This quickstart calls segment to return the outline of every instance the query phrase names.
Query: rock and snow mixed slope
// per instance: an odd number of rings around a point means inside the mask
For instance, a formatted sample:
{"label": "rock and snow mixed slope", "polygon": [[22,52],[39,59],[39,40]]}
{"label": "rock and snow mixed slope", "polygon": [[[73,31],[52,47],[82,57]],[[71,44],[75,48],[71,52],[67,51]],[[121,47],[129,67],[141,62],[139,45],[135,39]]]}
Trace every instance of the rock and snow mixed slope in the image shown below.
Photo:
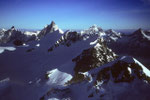
{"label": "rock and snow mixed slope", "polygon": [[92,35],[97,35],[102,38],[104,38],[104,39],[107,43],[111,42],[115,42],[122,37],[122,34],[111,29],[105,31],[101,28],[95,25],[94,25],[89,28],[89,29],[81,31],[81,35],[89,36]]}
{"label": "rock and snow mixed slope", "polygon": [[11,29],[6,30],[2,30],[0,34],[1,34],[0,37],[0,44],[4,44],[5,46],[5,43],[13,43],[15,45],[23,45],[23,43],[33,40],[36,40],[36,34],[35,36],[36,32],[35,34],[31,34],[32,33],[31,31],[29,36],[29,34],[26,34],[30,32],[28,32],[22,33],[22,32],[18,30],[17,31],[13,25],[11,28]]}
{"label": "rock and snow mixed slope", "polygon": [[15,45],[23,45],[23,43],[26,43],[32,41],[39,40],[46,35],[51,33],[55,33],[53,32],[63,34],[63,31],[60,29],[59,29],[57,25],[52,21],[50,25],[48,25],[43,29],[41,31],[33,32],[28,31],[22,32],[18,30],[16,30],[14,26],[10,27],[12,28],[8,30],[2,29],[0,32],[0,44],[11,43],[13,43]]}
{"label": "rock and snow mixed slope", "polygon": [[90,35],[96,35],[96,34],[100,36],[104,36],[105,34],[105,33],[102,28],[101,28],[96,25],[91,26],[89,29],[88,29],[81,31],[82,36],[83,35],[87,35],[85,34]]}
{"label": "rock and snow mixed slope", "polygon": [[72,80],[68,82],[66,87],[59,87],[51,88],[42,98],[41,96],[41,100],[50,100],[55,98],[56,99],[60,100],[64,99],[75,100],[101,100],[99,99],[108,100],[121,100],[119,99],[126,100],[134,100],[132,99],[141,100],[147,100],[149,99],[150,85],[150,71],[144,66],[134,58],[125,56],[124,56],[114,61],[104,65],[103,66],[92,69],[92,70],[81,73]]}
{"label": "rock and snow mixed slope", "polygon": [[129,37],[129,41],[130,45],[132,45],[134,47],[138,46],[139,47],[150,47],[148,46],[150,43],[150,35],[148,31],[145,31],[141,29],[136,30],[135,32],[128,36]]}
{"label": "rock and snow mixed slope", "polygon": [[39,34],[38,33],[38,38],[40,38],[44,36],[49,33],[57,32],[63,34],[64,32],[60,29],[58,27],[53,20],[50,25],[45,26],[45,28],[41,30]]}
{"label": "rock and snow mixed slope", "polygon": [[106,41],[111,42],[116,42],[117,40],[122,38],[122,34],[111,29],[108,30],[104,32],[106,33],[105,39]]}
{"label": "rock and snow mixed slope", "polygon": [[[107,42],[105,37],[108,36],[118,37],[121,35],[111,35],[114,34],[118,34],[112,31],[105,33],[102,29],[95,26],[91,27],[87,30],[80,33],[73,31],[67,31],[64,33],[60,30],[54,22],[52,23],[39,32],[36,36],[37,40],[28,42],[28,46],[16,46],[14,51],[10,52],[7,51],[0,54],[0,81],[0,100],[12,99],[17,100],[51,100],[56,99],[63,100],[61,99],[76,100],[94,100],[98,99],[111,100],[121,100],[123,96],[125,100],[140,99],[148,100],[149,96],[149,84],[150,80],[149,77],[150,75],[149,70],[135,59],[131,57],[123,57],[119,58],[111,49],[106,46]],[[7,78],[8,76],[10,80],[2,80]],[[8,48],[2,48],[6,50]]]}
{"label": "rock and snow mixed slope", "polygon": [[[139,29],[137,30],[131,34],[129,35],[122,36],[122,38],[115,42],[113,43],[112,41],[109,45],[109,47],[115,51],[116,53],[121,54],[131,55],[137,57],[144,57],[149,58],[150,56],[150,45],[149,47],[150,43],[150,35],[149,31],[145,31],[141,29]],[[124,49],[125,48],[127,49]]]}

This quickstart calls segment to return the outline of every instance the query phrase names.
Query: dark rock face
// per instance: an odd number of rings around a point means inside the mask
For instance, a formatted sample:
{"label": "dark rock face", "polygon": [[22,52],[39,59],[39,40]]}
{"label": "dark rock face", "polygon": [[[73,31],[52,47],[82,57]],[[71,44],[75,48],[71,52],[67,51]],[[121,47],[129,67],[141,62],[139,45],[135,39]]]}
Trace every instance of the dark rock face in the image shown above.
{"label": "dark rock face", "polygon": [[[45,98],[47,98],[47,97],[53,97],[54,96],[55,97],[61,98],[62,100],[69,100],[67,98],[70,98],[71,95],[71,89],[70,88],[59,89],[59,88],[52,88],[44,95],[40,98],[40,100],[45,100]],[[66,99],[65,99],[66,98]]]}
{"label": "dark rock face", "polygon": [[111,66],[106,67],[99,71],[98,75],[97,76],[97,80],[100,81],[104,81],[106,83],[110,80],[111,80],[116,83],[125,82],[131,82],[135,79],[145,80],[149,82],[150,84],[150,77],[146,76],[145,72],[144,74],[142,67],[135,63],[129,63],[122,61],[118,61]]}
{"label": "dark rock face", "polygon": [[15,40],[13,43],[14,45],[19,46],[23,45],[23,42],[20,40]]}
{"label": "dark rock face", "polygon": [[101,38],[98,43],[99,43],[100,46],[95,47],[91,48],[88,49],[83,51],[80,55],[73,59],[71,60],[76,63],[75,67],[74,69],[76,75],[79,72],[84,72],[88,71],[92,69],[100,66],[114,60],[114,58],[115,60],[117,56],[109,49],[107,47],[105,43],[101,41]]}
{"label": "dark rock face", "polygon": [[71,45],[71,42],[73,42],[73,43],[81,39],[80,33],[79,35],[76,31],[73,32],[69,32],[64,35],[64,42],[63,40],[62,44]]}
{"label": "dark rock face", "polygon": [[46,27],[42,30],[41,31],[38,35],[39,39],[40,38],[44,36],[49,33],[52,33],[54,30],[53,26],[54,27],[56,25],[54,21],[52,21],[51,24]]}
{"label": "dark rock face", "polygon": [[74,68],[75,72],[85,72],[96,67],[100,65],[99,59],[96,57],[96,50],[93,48],[89,48],[91,49],[84,50],[81,55],[78,56],[71,61],[76,62],[76,67]]}
{"label": "dark rock face", "polygon": [[145,44],[149,43],[150,45],[150,41],[143,35],[145,34],[149,33],[148,32],[141,30],[143,29],[139,29],[137,30],[133,33],[130,35],[128,36],[131,38],[131,42],[134,42],[132,44],[136,42],[137,43],[147,43]]}
{"label": "dark rock face", "polygon": [[131,34],[129,35],[123,36],[119,41],[112,43],[111,43],[108,45],[113,51],[119,55],[127,55],[134,56],[136,58],[140,57],[145,58],[149,58],[150,56],[150,45],[149,47],[150,43],[150,39],[149,41],[150,38],[147,38],[150,36],[149,33],[150,33],[149,31],[145,31],[141,29],[139,29],[137,30]]}
{"label": "dark rock face", "polygon": [[4,32],[4,36],[0,39],[0,43],[6,43],[14,41],[14,44],[17,45],[22,45],[21,42],[22,41],[23,42],[27,41],[27,36],[20,31],[16,30],[14,26],[12,26],[11,29],[8,30]]}
{"label": "dark rock face", "polygon": [[29,49],[25,52],[31,52],[36,49],[34,48],[30,48],[32,49]]}
{"label": "dark rock face", "polygon": [[11,29],[14,29],[16,27],[12,26]]}

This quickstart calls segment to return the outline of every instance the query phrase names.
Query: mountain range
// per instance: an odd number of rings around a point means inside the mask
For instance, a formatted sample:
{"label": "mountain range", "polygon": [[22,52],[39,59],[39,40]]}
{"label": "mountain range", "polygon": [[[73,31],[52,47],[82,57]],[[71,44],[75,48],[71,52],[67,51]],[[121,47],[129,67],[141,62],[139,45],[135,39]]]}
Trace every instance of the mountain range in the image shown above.
{"label": "mountain range", "polygon": [[149,100],[150,84],[150,72],[149,67],[145,66],[139,61],[136,58],[136,56],[142,57],[146,55],[147,59],[149,56],[150,31],[144,31],[140,29],[129,35],[122,34],[111,29],[105,31],[101,28],[95,25],[92,26],[88,29],[83,30],[80,32],[68,30],[64,32],[52,21],[50,25],[48,25],[39,31],[33,32],[28,31],[22,32],[14,28],[14,26],[7,30],[3,29],[0,32],[0,96],[0,100],[134,100],[132,99],[141,100]]}

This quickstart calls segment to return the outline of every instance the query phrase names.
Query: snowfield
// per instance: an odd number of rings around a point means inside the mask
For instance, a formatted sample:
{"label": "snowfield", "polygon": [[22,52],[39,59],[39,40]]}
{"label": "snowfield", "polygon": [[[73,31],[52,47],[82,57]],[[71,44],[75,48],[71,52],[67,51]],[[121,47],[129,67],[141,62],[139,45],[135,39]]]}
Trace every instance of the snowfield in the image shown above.
{"label": "snowfield", "polygon": [[0,47],[0,53],[2,53],[6,50],[11,51],[13,51],[17,49],[14,47]]}

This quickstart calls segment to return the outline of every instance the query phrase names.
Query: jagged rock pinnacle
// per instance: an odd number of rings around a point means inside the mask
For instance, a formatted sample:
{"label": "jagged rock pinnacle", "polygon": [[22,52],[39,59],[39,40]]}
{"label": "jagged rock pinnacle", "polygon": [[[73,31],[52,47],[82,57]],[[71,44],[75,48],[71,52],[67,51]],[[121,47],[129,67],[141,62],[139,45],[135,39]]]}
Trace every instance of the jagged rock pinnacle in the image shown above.
{"label": "jagged rock pinnacle", "polygon": [[13,27],[12,25],[11,29],[15,29],[14,25]]}
{"label": "jagged rock pinnacle", "polygon": [[55,25],[55,22],[53,20],[50,25]]}

